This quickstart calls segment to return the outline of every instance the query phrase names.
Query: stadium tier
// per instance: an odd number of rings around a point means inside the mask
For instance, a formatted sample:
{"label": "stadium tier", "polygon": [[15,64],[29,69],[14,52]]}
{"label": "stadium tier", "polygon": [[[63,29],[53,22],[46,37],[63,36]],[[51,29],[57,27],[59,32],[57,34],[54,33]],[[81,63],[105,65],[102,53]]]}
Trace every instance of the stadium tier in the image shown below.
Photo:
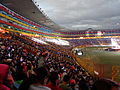
{"label": "stadium tier", "polygon": [[[87,37],[89,34],[89,37],[92,37],[97,36],[97,32],[96,30],[92,31],[91,31],[88,33],[87,31],[69,32],[58,32],[42,25],[36,23],[32,21],[25,18],[25,17],[18,14],[4,6],[5,5],[0,4],[0,17],[1,17],[0,19],[1,27],[3,27],[10,30],[12,29],[13,30],[16,32],[26,33],[27,34],[35,36],[35,35],[46,36],[54,37],[57,38],[55,37],[68,38],[72,38]],[[120,34],[120,30],[101,30],[102,34],[101,36],[119,36]]]}

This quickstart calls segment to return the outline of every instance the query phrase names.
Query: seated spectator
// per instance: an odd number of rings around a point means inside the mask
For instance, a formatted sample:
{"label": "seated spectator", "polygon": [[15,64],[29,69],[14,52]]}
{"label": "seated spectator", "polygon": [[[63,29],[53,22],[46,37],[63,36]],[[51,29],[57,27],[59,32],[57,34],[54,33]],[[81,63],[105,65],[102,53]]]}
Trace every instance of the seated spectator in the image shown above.
{"label": "seated spectator", "polygon": [[61,90],[71,90],[71,88],[69,86],[70,76],[69,75],[65,75],[63,78],[63,82],[59,85],[60,87],[61,88],[63,89]]}
{"label": "seated spectator", "polygon": [[50,88],[52,89],[50,90],[61,90],[63,89],[59,88],[58,83],[59,85],[59,78],[58,73],[53,71],[53,72],[50,73],[49,80],[48,84],[46,86]]}
{"label": "seated spectator", "polygon": [[46,85],[46,84],[48,73],[49,72],[45,69],[47,68],[41,67],[35,70],[36,79],[36,82],[30,85],[30,86],[28,90],[52,90],[44,85]]}
{"label": "seated spectator", "polygon": [[101,79],[96,81],[95,82],[93,85],[92,90],[120,90],[120,86],[116,83],[110,80],[105,79]]}
{"label": "seated spectator", "polygon": [[71,88],[71,90],[78,90],[78,88],[76,88],[76,81],[73,79],[71,79],[69,83],[69,85]]}

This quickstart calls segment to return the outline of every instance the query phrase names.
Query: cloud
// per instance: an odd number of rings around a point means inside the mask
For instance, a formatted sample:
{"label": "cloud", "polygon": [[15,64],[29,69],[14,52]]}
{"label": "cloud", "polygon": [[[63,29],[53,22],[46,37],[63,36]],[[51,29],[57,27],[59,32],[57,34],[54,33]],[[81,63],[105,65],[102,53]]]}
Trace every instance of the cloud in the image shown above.
{"label": "cloud", "polygon": [[40,6],[42,9],[49,17],[51,19],[56,23],[67,28],[72,29],[86,29],[90,27],[98,29],[110,28],[120,28],[118,24],[119,22],[120,24],[120,11],[119,13],[120,5],[120,0],[35,0]]}

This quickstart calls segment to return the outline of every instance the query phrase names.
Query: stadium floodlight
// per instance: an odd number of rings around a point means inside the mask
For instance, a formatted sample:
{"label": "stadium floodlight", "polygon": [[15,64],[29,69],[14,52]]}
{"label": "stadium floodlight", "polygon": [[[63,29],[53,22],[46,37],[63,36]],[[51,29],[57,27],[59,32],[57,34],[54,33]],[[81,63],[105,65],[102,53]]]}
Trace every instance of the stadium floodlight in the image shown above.
{"label": "stadium floodlight", "polygon": [[12,26],[8,26],[9,30],[11,27]]}
{"label": "stadium floodlight", "polygon": [[120,45],[117,43],[117,39],[115,39],[111,38],[111,45],[113,49],[120,49]]}

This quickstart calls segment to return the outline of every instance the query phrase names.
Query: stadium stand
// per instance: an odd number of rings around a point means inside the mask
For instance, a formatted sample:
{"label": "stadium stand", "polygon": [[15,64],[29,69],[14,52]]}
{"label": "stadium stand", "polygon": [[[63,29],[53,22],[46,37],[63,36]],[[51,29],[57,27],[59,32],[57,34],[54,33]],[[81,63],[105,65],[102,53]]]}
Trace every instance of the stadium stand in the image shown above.
{"label": "stadium stand", "polygon": [[[102,31],[105,33],[99,37],[95,37],[96,33],[96,31],[89,33],[89,37],[87,36],[86,35],[86,31],[76,32],[63,32],[54,30],[43,25],[39,24],[24,17],[11,10],[4,5],[0,3],[0,90],[54,90],[103,90],[105,89],[99,89],[99,85],[103,84],[101,83],[107,83],[102,86],[104,87],[111,86],[107,89],[104,90],[106,90],[110,90],[114,88],[117,90],[119,90],[119,85],[113,81],[107,80],[103,80],[100,84],[98,83],[102,80],[98,77],[94,77],[76,61],[74,57],[75,57],[70,50],[74,47],[79,46],[95,45],[99,45],[103,43],[105,44],[109,44],[111,39],[107,37],[110,36],[119,36],[120,30],[110,30]],[[42,37],[47,38],[45,37],[54,38],[58,38],[69,41],[71,44],[72,42],[71,46],[67,47],[56,45],[53,43],[43,44],[36,42],[30,38],[32,37],[36,37],[37,34],[39,36],[37,37]],[[84,37],[81,40],[80,37]]]}

